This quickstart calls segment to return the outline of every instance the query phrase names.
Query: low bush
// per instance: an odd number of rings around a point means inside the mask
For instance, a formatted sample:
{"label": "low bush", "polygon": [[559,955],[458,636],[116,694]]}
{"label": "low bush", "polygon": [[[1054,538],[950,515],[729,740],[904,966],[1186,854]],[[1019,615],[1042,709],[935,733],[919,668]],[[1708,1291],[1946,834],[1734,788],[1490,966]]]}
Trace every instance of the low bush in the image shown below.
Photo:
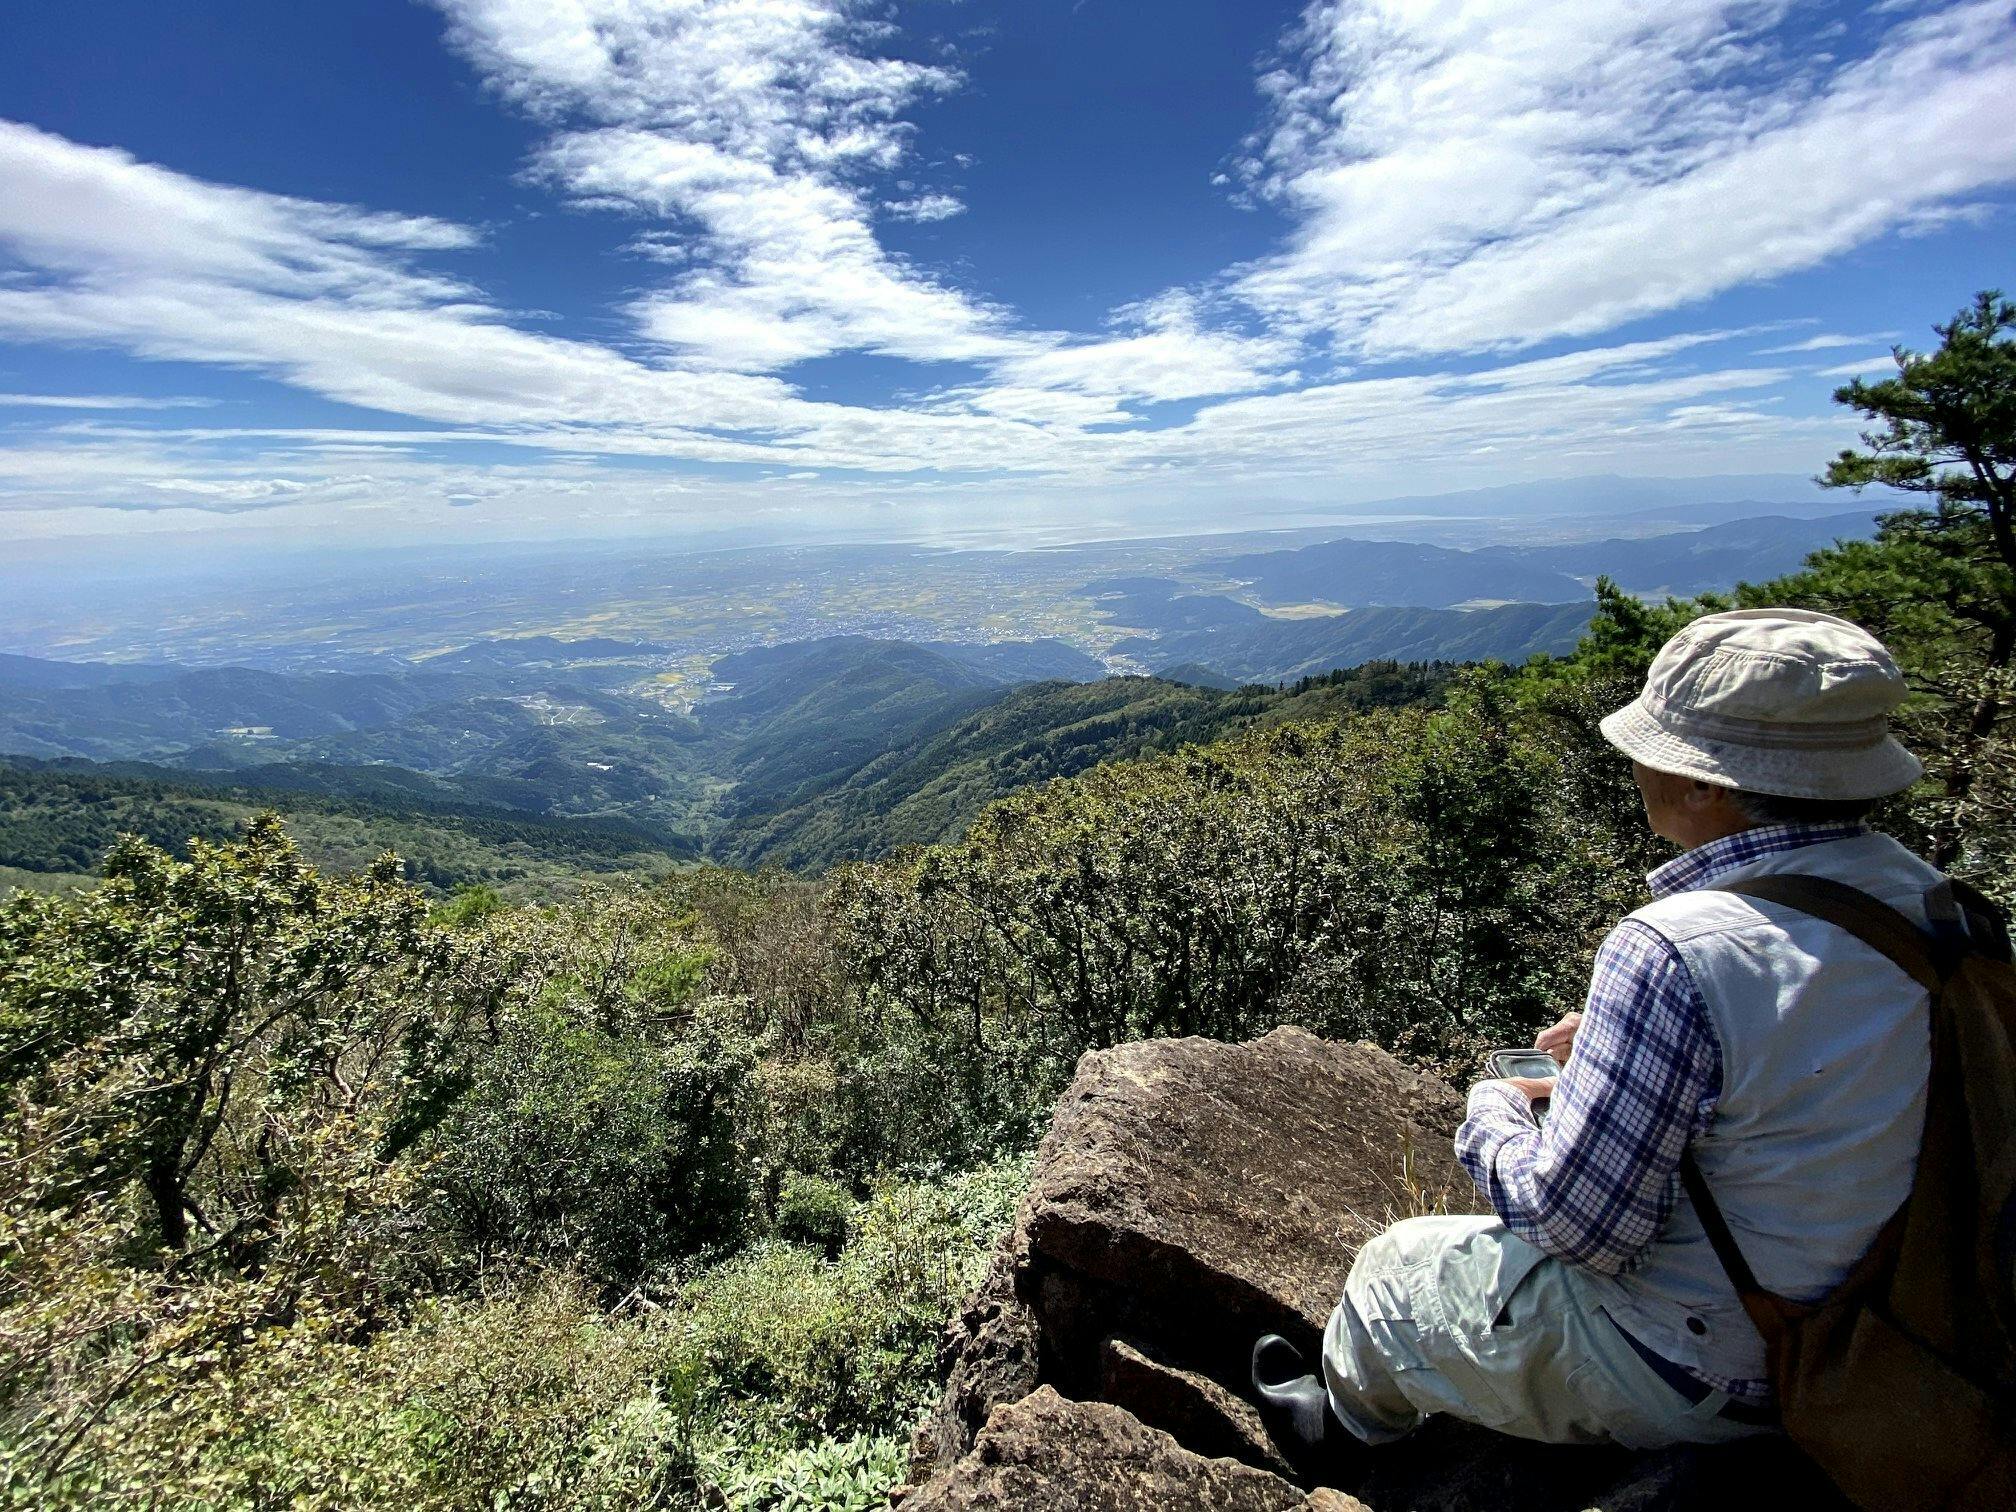
{"label": "low bush", "polygon": [[173,1399],[129,1396],[91,1432],[89,1447],[56,1476],[39,1477],[33,1460],[8,1456],[1,1484],[23,1504],[45,1507],[396,1508],[444,1512],[494,1508],[611,1509],[668,1504],[693,1488],[692,1409],[666,1390],[674,1360],[665,1331],[601,1313],[590,1289],[562,1275],[495,1297],[430,1301],[409,1321],[358,1345],[310,1324],[266,1330],[252,1346],[179,1383]]}
{"label": "low bush", "polygon": [[885,1183],[846,1216],[852,1236],[834,1260],[794,1243],[767,1241],[693,1279],[674,1304],[686,1358],[709,1383],[731,1437],[743,1443],[805,1448],[825,1438],[899,1433],[907,1429],[934,1389],[932,1362],[946,1316],[974,1283],[1010,1217],[1026,1177],[1026,1163],[1017,1160],[935,1182]]}
{"label": "low bush", "polygon": [[847,1241],[852,1200],[840,1183],[795,1171],[784,1178],[776,1205],[774,1225],[778,1238],[815,1250],[829,1260],[836,1259]]}
{"label": "low bush", "polygon": [[739,1233],[753,1202],[753,1176],[736,1120],[753,1059],[747,1046],[700,1021],[667,1038],[614,1033],[584,1019],[566,998],[552,997],[513,1011],[475,1063],[469,1089],[428,1145],[434,1206],[430,1221],[465,1266],[482,1267],[533,1259],[575,1267],[618,1295],[673,1261],[728,1242]]}

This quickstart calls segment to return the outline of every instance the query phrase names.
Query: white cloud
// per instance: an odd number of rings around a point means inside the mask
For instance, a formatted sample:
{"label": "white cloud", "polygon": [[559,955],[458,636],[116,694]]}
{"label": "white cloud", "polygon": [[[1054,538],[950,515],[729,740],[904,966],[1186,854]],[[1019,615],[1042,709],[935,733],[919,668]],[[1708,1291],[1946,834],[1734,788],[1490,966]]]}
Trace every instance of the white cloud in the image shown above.
{"label": "white cloud", "polygon": [[1777,31],[1787,0],[1675,0],[1650,10],[1632,0],[1457,0],[1430,8],[1393,0],[1318,0],[1304,16],[1298,61],[1267,78],[1274,113],[1244,165],[1248,181],[1301,219],[1290,248],[1239,273],[1237,291],[1283,325],[1326,332],[1347,349],[1378,357],[1523,345],[1550,337],[1587,335],[1769,276],[1808,267],[1984,186],[2016,179],[2016,137],[2007,130],[2007,101],[2016,95],[2016,37],[2006,0],[1978,0],[1895,22],[1869,55],[1852,61],[1785,48]]}
{"label": "white cloud", "polygon": [[1244,335],[1205,327],[1195,298],[1178,291],[1117,311],[1119,334],[1103,339],[1066,344],[1003,359],[995,367],[1007,386],[1064,389],[1124,399],[1171,401],[1253,391],[1296,379],[1297,375],[1286,370],[1296,355],[1296,344],[1278,337]]}
{"label": "white cloud", "polygon": [[1057,389],[1007,385],[996,385],[952,394],[943,403],[947,409],[992,414],[1037,425],[1081,429],[1089,426],[1125,424],[1137,418],[1112,398]]}
{"label": "white cloud", "polygon": [[456,298],[468,292],[459,282],[414,271],[405,254],[465,249],[476,243],[473,231],[429,216],[391,214],[210,184],[138,161],[119,149],[86,147],[25,125],[0,120],[0,238],[35,266],[100,274],[212,276],[243,287],[294,297],[325,295],[390,302]]}
{"label": "white cloud", "polygon": [[215,400],[195,397],[146,397],[110,394],[0,393],[0,408],[39,408],[73,410],[150,410],[209,407],[215,404]]}
{"label": "white cloud", "polygon": [[955,196],[943,193],[928,193],[909,198],[889,201],[882,207],[883,213],[895,219],[921,223],[941,221],[955,217],[965,212],[966,206]]}
{"label": "white cloud", "polygon": [[[959,466],[968,445],[1012,466],[1041,438],[1005,421],[809,403],[772,377],[647,365],[606,346],[516,328],[464,284],[421,266],[420,255],[469,245],[469,233],[429,218],[385,215],[215,185],[21,126],[0,122],[0,244],[25,266],[24,276],[0,281],[0,338],[117,347],[141,357],[245,367],[334,400],[441,424],[582,430],[587,445],[709,460],[829,460],[831,465],[902,470],[933,464]],[[905,304],[882,312],[889,345],[898,348],[903,321],[928,319]],[[107,230],[102,245],[74,227],[146,226],[144,237]]]}
{"label": "white cloud", "polygon": [[[496,87],[557,128],[538,153],[537,171],[583,204],[642,212],[675,222],[691,236],[680,245],[703,266],[637,303],[636,317],[645,335],[700,365],[761,373],[845,350],[863,350],[921,361],[969,361],[1003,354],[1031,340],[1009,336],[1003,313],[938,281],[879,246],[863,175],[893,168],[907,152],[903,110],[917,97],[953,88],[959,76],[944,68],[874,55],[882,28],[857,0],[699,0],[657,7],[626,0],[436,0],[451,19],[451,38]],[[963,208],[948,195],[926,193],[883,207],[898,218],[941,219]]]}
{"label": "white cloud", "polygon": [[1738,331],[1705,331],[1569,352],[1554,357],[1535,359],[1481,370],[1469,378],[1474,386],[1504,389],[1554,387],[1600,379],[1657,374],[1661,360],[1745,333]]}
{"label": "white cloud", "polygon": [[[22,513],[103,502],[131,510],[274,511],[277,519],[370,497],[419,520],[477,496],[534,519],[573,514],[581,491],[643,511],[742,508],[740,484],[598,467],[596,457],[675,458],[883,472],[902,454],[928,488],[954,498],[969,479],[1018,474],[1037,491],[1125,489],[1147,478],[1190,489],[1257,482],[1356,493],[1405,491],[1431,456],[1461,481],[1466,458],[1489,458],[1489,476],[1559,476],[1565,459],[1656,470],[1686,465],[1800,466],[1853,433],[1847,419],[1789,420],[1766,413],[1753,402],[1786,376],[1782,369],[1729,367],[1676,375],[1660,360],[1709,337],[1630,344],[1472,371],[1351,379],[1207,404],[1190,421],[1151,431],[1132,424],[1110,401],[1062,390],[994,388],[967,396],[960,411],[935,414],[840,411],[819,431],[768,443],[636,425],[545,424],[439,429],[165,427],[78,422],[48,434],[41,445],[0,451],[0,509]],[[820,498],[860,507],[891,485],[831,482]],[[523,462],[471,461],[468,447],[504,445],[524,453]]]}
{"label": "white cloud", "polygon": [[[1430,455],[1443,460],[1489,447],[1506,468],[1544,466],[1576,451],[1611,458],[1641,457],[1656,446],[1651,437],[1688,407],[1767,389],[1787,376],[1779,369],[1735,368],[1680,374],[1645,367],[1647,343],[1578,354],[1578,364],[1531,363],[1474,372],[1356,379],[1227,401],[1204,408],[1189,425],[1153,434],[1128,436],[1124,443],[1186,467],[1331,467],[1347,456],[1353,469],[1403,465]],[[1756,422],[1773,445],[1817,429],[1836,435],[1846,428],[1831,417],[1815,426],[1765,417]]]}
{"label": "white cloud", "polygon": [[[962,202],[943,192],[908,192],[877,207],[867,181],[897,166],[909,150],[903,111],[919,97],[955,87],[953,71],[874,55],[881,29],[857,0],[699,0],[673,7],[642,7],[625,0],[436,0],[453,20],[452,38],[495,85],[555,127],[536,155],[535,172],[583,204],[656,216],[679,229],[630,246],[653,258],[674,244],[690,271],[632,306],[640,332],[684,365],[765,374],[840,352],[861,351],[922,362],[978,363],[996,368],[1003,391],[1058,387],[1116,397],[1188,397],[1256,388],[1255,360],[1281,365],[1279,346],[1200,330],[1196,321],[1104,343],[1018,328],[1010,313],[889,252],[874,234],[874,217],[933,222],[962,212]],[[1084,410],[1058,403],[1042,410],[1052,422]],[[1036,413],[1006,397],[982,409]]]}
{"label": "white cloud", "polygon": [[1919,239],[1931,237],[1955,225],[1977,226],[1985,224],[1996,216],[1997,207],[1989,201],[1934,204],[1912,209],[1901,218],[1897,227],[1897,234],[1905,238]]}
{"label": "white cloud", "polygon": [[1890,354],[1885,353],[1858,361],[1835,365],[1816,370],[1816,376],[1824,378],[1839,377],[1848,377],[1878,373],[1888,376],[1894,375],[1896,370],[1895,358]]}
{"label": "white cloud", "polygon": [[1869,334],[1822,333],[1797,342],[1760,349],[1762,355],[1805,353],[1862,345],[1873,341],[1891,339],[1897,336],[1897,332],[1878,332]]}
{"label": "white cloud", "polygon": [[641,232],[622,246],[620,251],[652,261],[676,265],[690,261],[692,255],[677,232],[657,231]]}
{"label": "white cloud", "polygon": [[666,5],[627,0],[437,0],[451,21],[452,39],[495,86],[545,119],[561,120],[580,112],[602,121],[661,128],[751,161],[825,163],[854,159],[892,163],[901,153],[901,111],[914,97],[954,87],[958,76],[946,68],[868,55],[882,28],[856,0],[682,0]]}

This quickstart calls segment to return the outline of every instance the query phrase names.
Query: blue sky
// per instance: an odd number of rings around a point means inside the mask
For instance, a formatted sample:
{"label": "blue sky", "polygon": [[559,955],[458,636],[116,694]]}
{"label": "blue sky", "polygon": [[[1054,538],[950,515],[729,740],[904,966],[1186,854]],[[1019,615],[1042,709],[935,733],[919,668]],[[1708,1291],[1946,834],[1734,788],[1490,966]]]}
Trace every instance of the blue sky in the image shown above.
{"label": "blue sky", "polygon": [[1309,6],[1103,0],[354,0],[347,4],[74,2],[17,9],[0,48],[0,540],[174,533],[335,544],[660,532],[744,519],[825,525],[873,513],[1259,523],[1291,508],[1582,474],[1808,473],[1853,431],[1827,394],[1986,286],[2007,286],[2016,146],[2016,21],[2009,3],[1824,5],[1722,0],[1317,0]]}

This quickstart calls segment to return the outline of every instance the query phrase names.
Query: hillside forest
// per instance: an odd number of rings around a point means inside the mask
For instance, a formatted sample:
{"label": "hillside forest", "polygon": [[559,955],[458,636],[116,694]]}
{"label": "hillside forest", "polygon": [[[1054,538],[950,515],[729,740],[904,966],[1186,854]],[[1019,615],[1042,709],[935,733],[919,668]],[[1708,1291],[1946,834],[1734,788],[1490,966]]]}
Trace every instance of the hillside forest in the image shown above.
{"label": "hillside forest", "polygon": [[[1644,831],[1628,769],[1596,735],[1595,719],[1632,695],[1657,645],[1693,615],[1728,605],[1801,604],[1858,619],[1894,648],[1915,689],[1901,729],[1929,771],[1879,822],[2006,903],[2016,898],[2016,535],[2016,305],[1986,294],[1887,380],[1839,391],[1870,429],[1826,470],[1831,483],[1905,491],[1872,538],[1818,551],[1796,572],[1726,594],[1647,601],[1604,583],[1588,630],[1563,654],[1439,669],[1391,667],[1331,687],[1267,692],[1234,723],[1183,725],[1164,749],[1084,765],[981,806],[960,835],[825,869],[627,868],[624,831],[580,831],[576,883],[554,902],[517,902],[485,883],[430,888],[393,856],[318,868],[289,829],[340,824],[339,809],[305,803],[283,821],[256,791],[182,792],[167,827],[117,838],[122,816],[171,798],[159,775],[65,776],[49,814],[105,810],[99,875],[68,893],[14,893],[0,922],[0,1502],[21,1507],[874,1508],[902,1478],[908,1429],[933,1393],[936,1340],[1006,1224],[1053,1102],[1085,1050],[1148,1036],[1250,1037],[1282,1023],[1383,1045],[1461,1082],[1489,1043],[1521,1043],[1581,997],[1593,949],[1663,853]],[[884,791],[890,810],[931,787],[921,770]],[[831,824],[868,824],[871,799]]]}

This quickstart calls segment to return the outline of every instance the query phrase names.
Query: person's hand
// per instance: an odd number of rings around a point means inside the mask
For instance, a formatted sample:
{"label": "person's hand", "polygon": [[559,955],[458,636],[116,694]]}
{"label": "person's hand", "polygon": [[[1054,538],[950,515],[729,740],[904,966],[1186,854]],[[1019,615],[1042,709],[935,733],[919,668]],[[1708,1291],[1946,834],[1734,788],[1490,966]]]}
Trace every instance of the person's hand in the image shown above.
{"label": "person's hand", "polygon": [[1556,1084],[1556,1078],[1507,1077],[1501,1079],[1507,1084],[1515,1088],[1528,1098],[1529,1103],[1552,1098]]}
{"label": "person's hand", "polygon": [[1580,1012],[1570,1012],[1555,1024],[1536,1036],[1535,1047],[1550,1054],[1558,1064],[1565,1065],[1569,1057],[1573,1041],[1581,1024],[1583,1016]]}

